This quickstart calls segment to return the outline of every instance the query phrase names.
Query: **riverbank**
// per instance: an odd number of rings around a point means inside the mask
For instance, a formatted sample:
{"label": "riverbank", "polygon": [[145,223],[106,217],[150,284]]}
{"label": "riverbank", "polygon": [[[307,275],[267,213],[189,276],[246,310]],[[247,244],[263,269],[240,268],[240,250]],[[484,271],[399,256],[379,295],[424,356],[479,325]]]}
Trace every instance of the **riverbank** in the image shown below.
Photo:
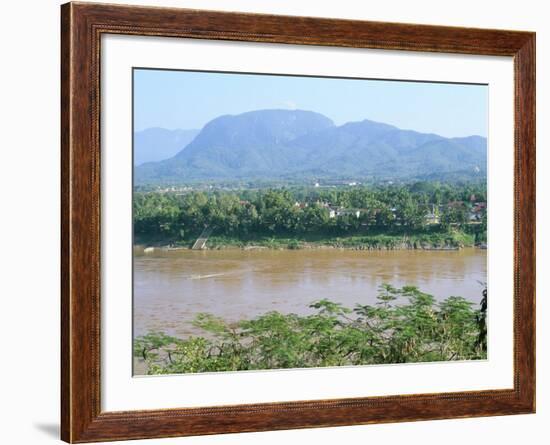
{"label": "riverbank", "polygon": [[[459,231],[450,232],[435,232],[408,234],[357,234],[346,236],[334,236],[318,235],[296,236],[291,237],[282,235],[276,236],[258,236],[236,237],[214,235],[209,237],[204,249],[216,250],[235,249],[251,250],[256,249],[289,249],[293,250],[300,249],[339,249],[362,250],[458,250],[464,247],[472,247],[476,246],[474,235]],[[151,251],[156,248],[167,249],[191,249],[195,238],[186,240],[171,242],[164,240],[136,240],[136,245],[143,246],[146,251]],[[484,248],[484,244],[478,244],[478,247]]]}

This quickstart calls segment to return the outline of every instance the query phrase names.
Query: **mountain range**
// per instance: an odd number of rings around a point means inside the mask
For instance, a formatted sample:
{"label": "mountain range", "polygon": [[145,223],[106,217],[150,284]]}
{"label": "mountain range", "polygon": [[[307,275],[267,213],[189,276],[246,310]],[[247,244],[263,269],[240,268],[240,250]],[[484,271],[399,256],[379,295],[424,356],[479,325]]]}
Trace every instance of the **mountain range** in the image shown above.
{"label": "mountain range", "polygon": [[[148,162],[135,168],[135,180],[138,184],[162,182],[182,182],[204,180],[289,179],[296,180],[313,178],[324,179],[399,179],[424,178],[441,179],[454,176],[469,177],[482,177],[486,174],[487,140],[480,136],[447,138],[439,135],[400,129],[394,126],[368,120],[348,123],[338,126],[325,116],[316,112],[299,110],[259,110],[236,115],[224,115],[212,120],[186,144],[181,143],[180,150],[171,157],[158,162]],[[157,142],[151,143],[160,150],[166,139],[159,138]]]}

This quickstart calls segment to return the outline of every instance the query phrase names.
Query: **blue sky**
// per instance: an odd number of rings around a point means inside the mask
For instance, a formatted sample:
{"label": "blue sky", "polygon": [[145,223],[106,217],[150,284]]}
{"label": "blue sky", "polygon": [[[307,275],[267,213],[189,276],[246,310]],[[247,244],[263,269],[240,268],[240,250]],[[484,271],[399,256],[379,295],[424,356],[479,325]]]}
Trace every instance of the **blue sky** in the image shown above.
{"label": "blue sky", "polygon": [[434,83],[279,76],[135,69],[134,74],[134,123],[136,131],[152,127],[191,129],[199,129],[212,119],[224,114],[236,114],[259,109],[298,109],[314,111],[324,114],[338,124],[366,119],[392,124],[400,128],[439,134],[448,137],[475,135],[487,136],[488,87],[483,85],[446,84]]}

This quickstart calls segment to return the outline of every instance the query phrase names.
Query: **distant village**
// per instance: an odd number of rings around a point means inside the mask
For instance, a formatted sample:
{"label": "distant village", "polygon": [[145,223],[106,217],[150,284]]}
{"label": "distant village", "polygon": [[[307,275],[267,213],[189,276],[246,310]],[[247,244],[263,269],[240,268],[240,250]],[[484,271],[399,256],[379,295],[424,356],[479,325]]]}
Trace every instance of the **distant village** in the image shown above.
{"label": "distant village", "polygon": [[[452,201],[446,204],[439,205],[431,204],[430,209],[425,216],[425,224],[440,224],[440,217],[447,209],[452,208],[464,209],[467,214],[467,222],[471,224],[478,224],[482,222],[483,217],[486,213],[488,204],[484,201],[479,202],[475,201],[473,194],[468,204],[462,201]],[[327,202],[318,201],[314,204],[321,206],[327,210],[329,218],[336,218],[340,217],[351,216],[359,219],[363,214],[372,214],[374,209],[348,208],[339,206],[335,206]],[[308,207],[309,203],[296,201],[294,205],[302,209]],[[396,207],[389,210],[395,215],[397,211]]]}
{"label": "distant village", "polygon": [[[230,183],[226,184],[222,183],[214,184],[205,184],[187,185],[174,185],[164,186],[158,185],[152,188],[147,187],[144,189],[140,189],[140,191],[148,191],[158,193],[170,193],[183,194],[195,191],[212,191],[216,190],[225,191],[243,190],[242,184],[238,183]],[[350,187],[356,187],[362,185],[363,183],[356,180],[347,179],[343,180],[318,180],[302,185],[320,189],[327,188]],[[386,180],[378,183],[385,185],[394,185],[394,181],[390,180]],[[249,184],[247,188],[257,188]],[[274,183],[272,188],[278,188]]]}

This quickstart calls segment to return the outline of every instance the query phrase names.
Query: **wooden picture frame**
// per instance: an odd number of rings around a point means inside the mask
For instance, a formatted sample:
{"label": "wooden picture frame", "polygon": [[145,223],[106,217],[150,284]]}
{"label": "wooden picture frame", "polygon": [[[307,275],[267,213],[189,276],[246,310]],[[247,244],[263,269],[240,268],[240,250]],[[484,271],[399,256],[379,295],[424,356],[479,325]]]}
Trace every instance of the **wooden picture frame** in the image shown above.
{"label": "wooden picture frame", "polygon": [[[61,200],[62,204],[61,285],[61,438],[70,443],[315,427],[528,413],[535,412],[535,33],[523,32],[282,16],[68,2],[61,7],[61,137],[62,157]],[[290,402],[124,412],[102,412],[100,400],[100,305],[100,182],[100,39],[103,34],[117,34],[311,45],[505,56],[514,57],[515,81],[515,116],[514,315],[514,389]]]}

